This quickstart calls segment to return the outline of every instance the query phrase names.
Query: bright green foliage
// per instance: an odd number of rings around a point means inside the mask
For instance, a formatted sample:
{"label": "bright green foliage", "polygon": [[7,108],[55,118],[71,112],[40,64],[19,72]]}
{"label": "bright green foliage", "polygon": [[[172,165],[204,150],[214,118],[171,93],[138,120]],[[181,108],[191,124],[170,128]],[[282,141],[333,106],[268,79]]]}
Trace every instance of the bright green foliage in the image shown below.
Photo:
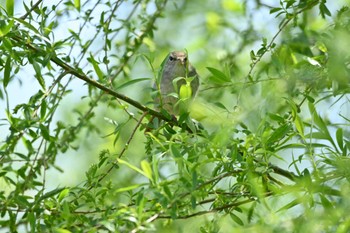
{"label": "bright green foliage", "polygon": [[[322,0],[297,1],[293,0],[276,1],[268,5],[259,0],[177,1],[158,0],[148,1],[81,1],[77,0],[20,2],[11,0],[0,11],[0,107],[0,232],[190,232],[253,232],[350,232],[350,184],[350,101],[350,9],[345,2],[337,1],[338,5]],[[156,80],[162,58],[170,51],[186,49],[201,78],[200,91],[190,110],[174,117],[162,109],[154,109],[152,87]],[[192,92],[189,84],[179,87],[180,100],[185,101]],[[24,12],[20,12],[18,4],[23,4]]]}

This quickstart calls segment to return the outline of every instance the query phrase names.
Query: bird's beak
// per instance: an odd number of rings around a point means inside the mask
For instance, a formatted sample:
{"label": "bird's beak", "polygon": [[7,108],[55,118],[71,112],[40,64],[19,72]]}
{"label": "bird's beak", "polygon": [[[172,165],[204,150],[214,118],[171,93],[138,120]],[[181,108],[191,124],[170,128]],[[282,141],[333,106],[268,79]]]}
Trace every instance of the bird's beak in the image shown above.
{"label": "bird's beak", "polygon": [[184,66],[186,66],[186,60],[187,59],[183,58],[181,59],[180,60],[181,64]]}

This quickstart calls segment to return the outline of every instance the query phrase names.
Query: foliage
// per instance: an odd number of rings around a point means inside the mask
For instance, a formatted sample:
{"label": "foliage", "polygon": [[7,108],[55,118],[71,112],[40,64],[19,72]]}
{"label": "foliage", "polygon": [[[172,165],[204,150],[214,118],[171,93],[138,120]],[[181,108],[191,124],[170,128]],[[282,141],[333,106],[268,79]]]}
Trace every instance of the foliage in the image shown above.
{"label": "foliage", "polygon": [[[55,3],[45,3],[41,0],[23,4],[25,14],[17,16],[17,2],[9,0],[0,12],[0,69],[2,73],[0,95],[2,108],[0,158],[0,230],[15,232],[108,232],[183,231],[190,227],[198,232],[246,232],[346,232],[350,229],[349,207],[350,176],[349,85],[350,9],[345,5],[333,13],[325,0],[283,0],[268,6],[261,1],[176,1],[158,0],[113,1],[101,0],[96,1],[62,0]],[[187,48],[190,55],[190,59],[201,75],[202,86],[190,112],[177,117],[153,109],[151,88],[161,61],[172,47]],[[258,30],[262,15],[271,19],[267,30]]]}

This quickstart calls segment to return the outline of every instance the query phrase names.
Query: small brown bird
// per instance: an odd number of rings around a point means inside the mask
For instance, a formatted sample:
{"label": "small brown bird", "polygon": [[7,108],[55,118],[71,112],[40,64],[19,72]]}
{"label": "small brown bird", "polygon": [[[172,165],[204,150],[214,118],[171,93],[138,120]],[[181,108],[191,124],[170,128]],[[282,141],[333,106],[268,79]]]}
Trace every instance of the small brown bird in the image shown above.
{"label": "small brown bird", "polygon": [[[178,51],[173,52],[169,53],[162,63],[159,75],[157,84],[157,88],[160,93],[155,101],[158,108],[162,108],[172,114],[179,114],[179,110],[181,110],[181,102],[185,102],[187,103],[193,99],[196,95],[198,91],[199,85],[199,77],[197,73],[195,68],[190,64],[188,60],[188,56],[186,52]],[[189,104],[184,104],[187,106]]]}

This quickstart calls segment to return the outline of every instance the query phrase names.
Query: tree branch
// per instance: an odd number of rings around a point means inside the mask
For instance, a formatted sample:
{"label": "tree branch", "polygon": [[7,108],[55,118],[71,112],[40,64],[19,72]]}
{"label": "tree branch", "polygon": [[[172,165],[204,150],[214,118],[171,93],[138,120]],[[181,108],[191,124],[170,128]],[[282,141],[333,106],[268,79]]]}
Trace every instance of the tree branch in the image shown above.
{"label": "tree branch", "polygon": [[[166,117],[166,116],[159,112],[147,107],[136,101],[107,87],[100,83],[88,77],[83,73],[78,71],[60,59],[56,56],[53,56],[49,59],[58,66],[65,70],[68,73],[74,76],[99,89],[110,95],[126,102],[140,110],[154,116],[167,122],[173,125],[179,126],[179,125],[176,119]],[[28,48],[37,53],[42,54],[47,53],[44,51],[36,47],[32,44],[24,42],[20,37],[14,35],[13,39],[17,42],[24,45]]]}
{"label": "tree branch", "polygon": [[35,10],[42,1],[43,0],[39,0],[31,7],[32,8],[28,10],[30,11],[27,11],[24,15],[20,17],[20,19],[25,20],[31,12]]}

